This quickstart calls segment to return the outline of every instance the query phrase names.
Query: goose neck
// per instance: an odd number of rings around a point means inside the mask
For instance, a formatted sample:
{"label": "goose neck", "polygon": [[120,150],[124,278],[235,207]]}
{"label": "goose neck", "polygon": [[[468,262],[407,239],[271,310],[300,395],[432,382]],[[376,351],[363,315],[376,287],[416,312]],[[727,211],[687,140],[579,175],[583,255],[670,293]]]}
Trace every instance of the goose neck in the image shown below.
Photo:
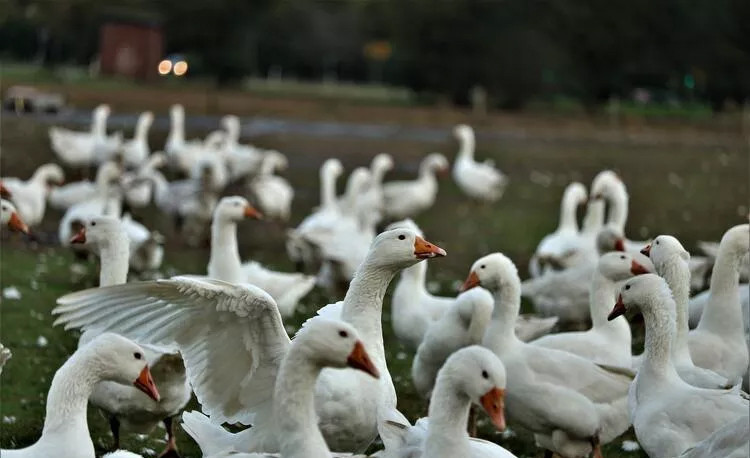
{"label": "goose neck", "polygon": [[113,236],[101,242],[99,247],[100,263],[100,287],[117,285],[126,283],[129,269],[129,240],[127,236],[123,234],[122,236]]}
{"label": "goose neck", "polygon": [[651,298],[654,303],[662,302],[641,310],[644,316],[645,328],[644,360],[643,365],[652,376],[658,379],[679,378],[671,361],[671,350],[674,333],[674,315],[673,311],[674,303],[668,291]]}
{"label": "goose neck", "polygon": [[621,183],[617,183],[612,189],[609,196],[610,209],[607,224],[613,224],[624,233],[628,214],[628,206],[629,196]]}
{"label": "goose neck", "polygon": [[208,268],[208,275],[213,278],[233,283],[239,283],[243,281],[241,277],[241,261],[239,256],[239,252],[237,238],[237,227],[234,221],[223,219],[220,217],[215,217],[211,227],[211,243],[210,256]]}
{"label": "goose neck", "polygon": [[471,404],[469,397],[459,391],[453,376],[447,376],[443,373],[437,382],[432,396],[429,408],[429,422],[427,436],[425,443],[425,455],[434,458],[468,456],[469,442],[467,431],[467,420]]}
{"label": "goose neck", "polygon": [[469,159],[473,159],[474,156],[475,144],[474,132],[468,132],[461,136],[459,155],[461,157]]}
{"label": "goose neck", "polygon": [[683,361],[690,360],[690,356],[688,344],[689,321],[688,310],[688,305],[690,290],[690,282],[689,284],[690,272],[687,262],[680,259],[670,259],[668,261],[656,266],[658,274],[663,277],[671,289],[676,308],[675,332],[672,344],[672,355],[679,361]]}
{"label": "goose neck", "polygon": [[582,223],[582,232],[591,235],[595,235],[603,227],[604,219],[605,201],[598,199],[590,202],[587,207],[587,210]]}
{"label": "goose neck", "polygon": [[489,348],[497,354],[501,354],[513,346],[520,342],[515,333],[515,326],[518,316],[520,308],[520,283],[515,286],[511,285],[498,290],[492,291],[494,299],[494,306],[490,323],[485,332],[483,340],[483,346]]}
{"label": "goose neck", "polygon": [[739,267],[740,257],[723,243],[719,248],[711,277],[709,302],[705,308],[698,326],[700,328],[710,327],[712,329],[721,330],[722,333],[742,333],[744,320],[739,302]]}
{"label": "goose neck", "polygon": [[90,437],[86,417],[87,405],[94,386],[101,378],[91,367],[81,352],[77,352],[66,361],[54,375],[47,398],[46,413],[42,436],[53,434],[63,434],[73,432],[84,433],[80,437]]}
{"label": "goose neck", "polygon": [[106,137],[106,127],[108,115],[102,112],[95,112],[92,122],[91,129],[91,133],[95,136],[101,138]]}
{"label": "goose neck", "polygon": [[134,136],[136,140],[141,141],[145,141],[147,137],[150,126],[150,122],[145,117],[140,117],[137,123]]}
{"label": "goose neck", "polygon": [[[611,323],[607,319],[609,313],[616,300],[616,284],[596,270],[592,277],[592,281],[590,293],[590,311],[592,322],[592,328],[597,329],[606,327]],[[618,317],[616,320],[625,319],[622,317]]]}
{"label": "goose neck", "polygon": [[184,144],[185,140],[184,127],[184,115],[172,112],[171,117],[170,131],[169,131],[167,143],[169,144],[171,143],[175,145],[180,147]]}
{"label": "goose neck", "polygon": [[576,212],[578,204],[576,197],[573,193],[565,193],[564,197],[561,204],[559,224],[557,230],[559,231],[574,232],[578,232],[578,226],[576,216]]}

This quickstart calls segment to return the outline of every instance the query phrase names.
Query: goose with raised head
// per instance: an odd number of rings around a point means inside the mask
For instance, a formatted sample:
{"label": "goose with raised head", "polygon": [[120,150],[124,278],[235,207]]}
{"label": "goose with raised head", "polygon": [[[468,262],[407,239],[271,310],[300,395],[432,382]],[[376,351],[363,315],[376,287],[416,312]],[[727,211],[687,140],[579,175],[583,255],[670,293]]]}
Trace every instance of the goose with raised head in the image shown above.
{"label": "goose with raised head", "polygon": [[44,425],[40,439],[28,447],[15,450],[0,450],[0,454],[5,458],[37,458],[58,456],[69,458],[95,458],[94,444],[91,439],[86,418],[88,399],[97,383],[101,381],[110,381],[133,386],[155,401],[159,401],[159,393],[154,383],[142,348],[128,339],[111,333],[104,333],[88,344],[78,349],[54,374],[47,397]]}
{"label": "goose with raised head", "polygon": [[422,159],[419,166],[418,175],[415,180],[386,182],[383,186],[384,210],[386,217],[393,219],[413,217],[433,206],[438,192],[438,184],[436,174],[441,173],[447,173],[449,169],[448,160],[440,153],[431,153]]}
{"label": "goose with raised head", "polygon": [[[178,457],[173,418],[183,409],[190,399],[191,391],[185,372],[185,367],[180,354],[169,348],[163,348],[152,345],[143,345],[145,359],[150,366],[154,380],[161,389],[161,398],[155,402],[144,399],[135,389],[114,382],[102,381],[95,386],[89,399],[91,404],[102,410],[108,419],[114,440],[114,449],[119,449],[121,427],[130,432],[146,434],[152,431],[159,423],[163,423],[167,432],[167,448],[158,456],[174,458]],[[122,223],[115,218],[105,217],[98,217],[90,219],[73,238],[70,243],[87,245],[100,259],[100,269],[99,286],[104,287],[125,284],[127,280],[129,252],[129,237]],[[98,336],[98,329],[88,329],[79,338],[79,348]]]}
{"label": "goose with raised head", "polygon": [[636,436],[640,445],[650,457],[676,457],[717,430],[738,419],[747,415],[750,404],[735,390],[715,390],[695,387],[687,383],[680,377],[671,361],[671,348],[675,331],[675,305],[671,291],[665,280],[655,274],[646,274],[628,280],[621,289],[616,303],[609,316],[611,320],[634,308],[642,313],[646,329],[644,358],[634,383],[630,409]]}
{"label": "goose with raised head", "polygon": [[49,197],[49,203],[51,207],[62,211],[66,211],[71,207],[79,203],[95,199],[100,196],[100,193],[110,184],[119,180],[122,174],[122,164],[117,161],[108,161],[99,166],[96,172],[94,181],[84,180],[77,181],[53,188],[50,192]]}
{"label": "goose with raised head", "polygon": [[462,348],[480,344],[491,317],[494,301],[492,295],[482,288],[476,288],[459,295],[441,317],[430,324],[418,348],[412,364],[411,373],[413,381],[418,392],[424,397],[429,398],[435,384],[436,377],[440,369],[452,354]]}
{"label": "goose with raised head", "polygon": [[631,367],[631,330],[625,318],[609,321],[607,319],[612,303],[616,298],[618,286],[621,282],[637,275],[654,272],[654,265],[644,255],[619,252],[613,252],[603,255],[599,260],[596,271],[593,276],[590,289],[590,311],[592,326],[588,331],[558,333],[545,336],[531,342],[532,345],[561,350],[575,354],[601,364],[626,368]]}
{"label": "goose with raised head", "polygon": [[1,179],[4,186],[11,196],[9,199],[13,202],[20,216],[28,226],[34,227],[40,224],[45,214],[47,200],[53,187],[61,185],[64,180],[64,174],[62,168],[56,164],[48,163],[37,168],[29,180],[24,180],[13,177],[5,177]]}
{"label": "goose with raised head", "polygon": [[178,103],[170,107],[170,130],[166,140],[164,151],[172,166],[186,175],[190,175],[195,169],[196,164],[206,155],[208,150],[202,140],[196,139],[185,141],[185,116],[184,107]]}
{"label": "goose with raised head", "polygon": [[474,157],[475,143],[475,136],[474,131],[469,125],[457,125],[453,131],[460,143],[460,148],[453,166],[453,176],[454,180],[461,190],[468,196],[481,201],[496,201],[501,198],[507,184],[507,177],[496,168],[490,159],[482,163],[477,162]]}
{"label": "goose with raised head", "polygon": [[264,151],[251,145],[240,144],[241,127],[240,120],[237,116],[231,115],[227,115],[222,118],[221,123],[226,133],[224,140],[222,152],[228,168],[231,181],[255,174],[261,166],[264,156]]}
{"label": "goose with raised head", "polygon": [[[183,355],[191,385],[204,412],[215,422],[254,424],[252,428],[243,433],[243,451],[278,451],[279,447],[270,418],[273,388],[280,363],[290,344],[277,306],[270,295],[256,287],[193,277],[178,277],[168,280],[144,282],[81,291],[60,298],[54,313],[60,315],[56,322],[77,328],[102,327],[107,330],[124,332],[144,342],[176,344]],[[359,268],[343,302],[329,305],[318,312],[326,318],[337,317],[355,327],[381,378],[377,380],[359,372],[345,372],[326,369],[320,376],[316,385],[315,404],[321,430],[330,449],[340,451],[364,450],[377,436],[378,411],[396,409],[395,389],[386,364],[382,330],[382,301],[391,280],[399,270],[429,258],[445,255],[445,251],[405,229],[383,232],[374,241],[366,259]]]}
{"label": "goose with raised head", "polygon": [[215,210],[211,230],[211,251],[208,266],[208,277],[232,283],[248,283],[254,285],[270,294],[278,306],[282,316],[289,316],[293,314],[300,299],[309,293],[315,283],[314,277],[298,273],[287,273],[270,270],[258,263],[253,261],[242,263],[240,258],[237,237],[237,223],[247,218],[258,218],[262,215],[251,206],[247,200],[238,196],[222,198]]}
{"label": "goose with raised head", "polygon": [[394,413],[395,420],[384,420],[379,427],[385,448],[378,456],[385,458],[455,458],[515,458],[513,454],[495,443],[470,437],[467,433],[467,419],[471,405],[476,404],[485,410],[495,428],[502,432],[505,428],[504,404],[506,383],[505,368],[497,356],[487,349],[475,345],[458,350],[449,357],[438,373],[430,403],[428,417],[419,419],[413,427],[400,413]]}
{"label": "goose with raised head", "polygon": [[561,202],[559,220],[557,229],[543,238],[538,245],[529,263],[529,270],[532,277],[539,277],[549,269],[562,270],[568,266],[566,261],[576,250],[576,246],[579,240],[579,229],[577,219],[577,210],[579,206],[586,204],[588,198],[585,186],[577,182],[572,182],[565,188]]}
{"label": "goose with raised head", "polygon": [[659,235],[641,252],[651,258],[656,268],[656,272],[665,280],[670,288],[676,307],[675,330],[674,337],[671,343],[671,360],[677,372],[684,381],[692,385],[705,388],[728,388],[729,383],[734,382],[710,370],[695,366],[691,357],[688,344],[688,303],[690,288],[689,254],[675,237],[667,235]]}
{"label": "goose with raised head", "polygon": [[464,291],[481,285],[493,294],[495,301],[491,322],[484,336],[483,345],[491,350],[500,358],[507,370],[508,382],[507,410],[509,418],[534,433],[537,445],[567,458],[588,456],[591,452],[597,457],[601,457],[600,445],[609,442],[627,430],[629,424],[627,406],[627,392],[632,377],[619,371],[608,370],[587,359],[571,353],[524,343],[515,335],[514,326],[520,307],[521,286],[516,267],[510,259],[500,253],[494,253],[478,259],[472,266],[463,287]]}
{"label": "goose with raised head", "polygon": [[138,116],[133,139],[128,140],[123,143],[121,152],[124,165],[131,167],[141,167],[151,153],[148,141],[148,134],[154,119],[153,113],[149,111],[145,111]]}
{"label": "goose with raised head", "polygon": [[748,348],[744,333],[743,319],[740,301],[738,268],[750,250],[750,225],[744,224],[729,229],[722,238],[711,279],[710,296],[706,307],[696,328],[688,334],[688,343],[691,357],[695,365],[714,371],[732,381],[747,375],[749,358]]}
{"label": "goose with raised head", "polygon": [[156,152],[152,154],[134,171],[123,174],[121,181],[124,189],[124,195],[125,201],[130,208],[142,208],[147,206],[152,202],[154,193],[154,183],[152,177],[152,173],[164,167],[167,163],[166,155],[161,152]]}
{"label": "goose with raised head", "polygon": [[93,110],[91,127],[89,132],[80,132],[54,126],[48,129],[52,149],[60,160],[68,166],[73,167],[82,167],[106,161],[119,150],[122,144],[122,133],[118,132],[110,136],[107,135],[107,120],[111,111],[109,105],[103,104],[98,106]]}
{"label": "goose with raised head", "polygon": [[368,187],[357,199],[357,210],[360,218],[363,222],[363,225],[375,227],[381,222],[385,215],[385,207],[383,180],[386,173],[394,168],[393,158],[388,154],[382,153],[375,156],[371,162],[370,167],[370,171],[371,179]]}
{"label": "goose with raised head", "polygon": [[[590,193],[591,199],[602,200],[606,201],[608,208],[607,224],[611,224],[618,229],[621,234],[625,234],[625,228],[627,223],[629,198],[626,187],[624,183],[617,174],[609,170],[605,170],[596,175],[592,183]],[[624,238],[625,249],[628,251],[638,251],[648,243],[644,241],[632,241]]]}
{"label": "goose with raised head", "polygon": [[[328,458],[332,456],[317,423],[318,419],[315,406],[316,382],[324,368],[354,368],[378,379],[379,372],[367,352],[357,330],[347,323],[337,320],[316,319],[310,321],[297,333],[279,366],[272,397],[271,427],[281,455],[286,458]],[[204,457],[211,458],[242,448],[243,433],[232,435],[218,425],[212,424],[208,418],[198,412],[185,412],[183,416],[183,428],[199,445]],[[267,455],[253,453],[245,456],[261,458]]]}
{"label": "goose with raised head", "polygon": [[260,209],[266,217],[282,221],[288,221],[290,216],[292,200],[294,196],[294,190],[287,180],[280,176],[273,174],[278,171],[285,170],[288,166],[288,160],[284,155],[276,151],[269,151],[264,156],[258,174],[250,181],[250,189],[255,197]]}

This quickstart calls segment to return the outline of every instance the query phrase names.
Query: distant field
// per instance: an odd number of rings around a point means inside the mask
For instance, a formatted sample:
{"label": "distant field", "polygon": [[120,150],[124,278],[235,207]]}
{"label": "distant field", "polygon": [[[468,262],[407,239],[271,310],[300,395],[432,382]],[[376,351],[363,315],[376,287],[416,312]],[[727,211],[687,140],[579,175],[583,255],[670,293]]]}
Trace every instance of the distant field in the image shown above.
{"label": "distant field", "polygon": [[[474,205],[461,195],[449,178],[441,181],[437,205],[416,219],[429,239],[448,250],[448,258],[430,261],[429,279],[442,294],[455,294],[455,282],[463,280],[473,260],[492,251],[503,251],[516,261],[523,276],[530,255],[541,237],[555,228],[562,188],[573,179],[587,184],[601,168],[614,168],[628,186],[630,197],[629,237],[640,240],[662,233],[673,233],[690,249],[699,240],[717,240],[728,226],[740,223],[747,214],[750,173],[747,144],[741,137],[738,117],[684,124],[673,121],[652,123],[632,118],[615,127],[605,119],[501,114],[479,121],[478,158],[491,158],[512,180],[504,198],[493,206]],[[76,347],[77,336],[51,326],[50,312],[58,295],[97,284],[96,267],[90,265],[87,276],[75,277],[70,272],[71,254],[51,246],[35,246],[3,233],[0,286],[19,288],[21,300],[3,299],[0,340],[15,353],[1,375],[2,417],[0,447],[16,447],[33,442],[39,435],[43,419],[44,399],[53,372]],[[435,150],[454,158],[456,142],[424,142],[409,140],[276,134],[250,139],[256,144],[285,152],[291,161],[287,176],[296,189],[293,224],[299,222],[318,201],[317,168],[326,157],[340,157],[347,168],[367,164],[376,153],[387,152],[394,156],[398,168],[386,179],[412,177],[420,157]],[[234,98],[230,93],[216,96],[220,110],[277,117],[395,123],[444,127],[472,118],[460,111],[322,104],[318,101],[264,99],[260,97]],[[33,120],[3,114],[1,163],[2,176],[28,176],[38,164],[53,160],[44,127]],[[283,249],[283,230],[270,222],[244,222],[239,228],[242,257],[255,259],[281,269],[292,269]],[[425,403],[417,398],[409,376],[411,356],[402,350],[391,333],[389,301],[387,297],[384,316],[389,367],[397,386],[400,407],[411,420],[425,413]],[[203,273],[208,259],[207,249],[185,249],[167,221],[150,210],[137,215],[167,235],[165,273]],[[207,95],[147,89],[106,95],[117,111],[148,109],[165,111],[170,103],[184,98],[189,106]],[[486,437],[500,442],[519,456],[541,456],[523,435],[506,439],[494,434]],[[93,410],[88,416],[94,441],[102,452],[111,440],[105,420]],[[142,440],[126,434],[122,446],[142,453],[144,448],[161,451],[161,432]],[[294,327],[329,300],[318,291],[308,297],[290,324]],[[102,90],[75,89],[75,104],[84,107],[103,100]],[[603,451],[608,458],[645,456],[621,452],[619,439]],[[181,432],[180,445],[186,457],[199,457],[198,449]],[[40,231],[55,233],[60,214],[49,213]],[[167,132],[152,132],[151,143],[154,150],[162,145]],[[49,342],[45,347],[38,344],[40,335]]]}

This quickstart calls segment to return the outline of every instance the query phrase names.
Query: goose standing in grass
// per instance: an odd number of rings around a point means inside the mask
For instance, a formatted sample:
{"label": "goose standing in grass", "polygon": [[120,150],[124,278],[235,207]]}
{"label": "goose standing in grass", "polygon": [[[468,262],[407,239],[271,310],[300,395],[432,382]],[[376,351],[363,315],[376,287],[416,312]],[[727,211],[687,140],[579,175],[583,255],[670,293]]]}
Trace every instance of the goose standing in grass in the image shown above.
{"label": "goose standing in grass", "polygon": [[[133,388],[112,382],[102,381],[95,386],[90,397],[91,404],[102,410],[108,418],[114,441],[114,449],[119,449],[121,426],[128,431],[143,434],[149,433],[160,423],[164,424],[168,436],[167,447],[158,457],[163,458],[178,458],[173,419],[183,409],[190,399],[191,391],[185,372],[185,367],[180,354],[168,348],[162,348],[151,345],[143,345],[145,359],[150,367],[155,381],[161,389],[161,398],[155,402],[145,399]],[[70,243],[87,245],[100,259],[100,287],[125,284],[127,280],[130,251],[128,234],[120,221],[114,218],[98,217],[88,221]],[[79,338],[79,348],[94,339],[98,334],[97,329],[88,329]]]}
{"label": "goose standing in grass", "polygon": [[237,116],[231,115],[227,115],[222,118],[221,123],[226,133],[222,150],[223,157],[226,162],[230,177],[232,181],[255,174],[260,168],[264,158],[264,151],[251,145],[240,144],[241,127],[240,120]]}
{"label": "goose standing in grass", "polygon": [[15,450],[1,450],[0,454],[5,458],[39,458],[44,457],[95,458],[95,449],[89,433],[86,415],[88,400],[96,384],[102,381],[109,381],[135,387],[153,400],[158,401],[160,396],[144,357],[144,350],[133,342],[123,337],[109,333],[104,333],[79,349],[55,372],[47,397],[45,418],[41,438],[31,446]]}
{"label": "goose standing in grass", "polygon": [[487,291],[481,288],[476,288],[459,295],[448,309],[443,314],[441,318],[430,323],[422,341],[418,348],[412,364],[411,373],[417,391],[424,397],[428,398],[432,392],[438,372],[450,355],[462,348],[480,344],[490,320],[494,303],[493,298]]}
{"label": "goose standing in grass", "polygon": [[86,180],[82,180],[55,187],[50,191],[49,198],[49,205],[58,210],[65,211],[77,204],[87,201],[94,200],[100,197],[103,190],[120,179],[123,170],[121,162],[117,161],[107,161],[98,167],[94,181]]}
{"label": "goose standing in grass", "polygon": [[11,195],[10,198],[24,222],[31,227],[39,226],[45,214],[47,200],[53,187],[63,184],[64,174],[62,168],[56,164],[50,163],[38,167],[30,179],[24,180],[13,177],[2,177],[2,184]]}
{"label": "goose standing in grass", "polygon": [[[370,358],[355,328],[345,322],[317,318],[307,322],[295,337],[279,366],[273,393],[272,423],[281,456],[288,458],[332,457],[318,426],[315,407],[316,381],[324,368],[354,368],[377,379],[380,373]],[[197,412],[185,412],[183,416],[183,428],[198,444],[204,457],[212,458],[237,449],[230,439],[241,439],[242,432],[232,437],[220,426],[206,422],[204,416]],[[263,454],[250,454],[259,458],[267,456]]]}
{"label": "goose standing in grass", "polygon": [[91,128],[89,132],[80,132],[54,126],[49,129],[49,136],[52,149],[60,160],[67,166],[76,168],[85,167],[106,161],[119,150],[122,144],[122,133],[119,132],[110,136],[107,135],[107,120],[110,114],[110,109],[108,105],[103,104],[96,107],[93,111]]}
{"label": "goose standing in grass", "polygon": [[417,179],[408,181],[393,181],[385,183],[382,188],[384,201],[383,208],[386,217],[390,219],[412,218],[423,211],[433,206],[438,192],[437,173],[448,172],[449,164],[444,155],[437,153],[433,153],[426,156],[420,163]]}
{"label": "goose standing in grass", "polygon": [[375,156],[372,161],[370,167],[371,179],[368,188],[357,198],[357,210],[360,218],[365,226],[369,226],[376,227],[383,219],[385,212],[384,188],[383,183],[384,176],[388,171],[392,170],[394,165],[392,157],[384,152]]}
{"label": "goose standing in grass", "polygon": [[579,206],[586,204],[588,196],[584,185],[574,181],[566,187],[561,202],[560,215],[557,229],[544,237],[538,245],[529,263],[529,270],[532,277],[538,277],[545,273],[547,269],[563,270],[566,266],[565,259],[576,252],[576,245],[579,240],[579,230],[576,211]]}
{"label": "goose standing in grass", "polygon": [[625,318],[610,321],[606,319],[611,309],[611,304],[615,300],[618,286],[621,282],[635,276],[655,271],[654,266],[645,256],[638,254],[633,255],[621,252],[610,252],[601,257],[591,283],[590,292],[590,312],[592,323],[591,329],[581,332],[567,332],[548,335],[531,342],[533,345],[566,351],[605,365],[627,368],[631,367],[631,330]]}
{"label": "goose standing in grass", "polygon": [[315,277],[297,273],[287,273],[274,271],[266,268],[257,262],[253,261],[242,263],[240,258],[237,237],[237,223],[247,218],[258,218],[262,215],[251,206],[247,200],[238,196],[222,198],[215,210],[211,230],[211,251],[208,267],[208,277],[232,283],[248,283],[254,285],[270,294],[274,298],[282,316],[289,316],[293,314],[299,301],[314,287]]}
{"label": "goose standing in grass", "polygon": [[638,441],[650,457],[675,457],[706,438],[719,429],[747,415],[750,404],[735,390],[714,390],[695,387],[682,380],[670,360],[671,347],[675,330],[675,305],[671,291],[665,280],[654,274],[646,274],[627,281],[620,291],[618,299],[610,315],[611,320],[631,309],[636,309],[643,314],[646,329],[645,356],[634,383],[632,401],[635,405],[631,407],[633,424]]}
{"label": "goose standing in grass", "polygon": [[749,354],[744,332],[743,317],[740,304],[739,281],[739,267],[750,251],[750,225],[744,224],[729,229],[722,238],[711,279],[710,297],[697,327],[687,335],[691,358],[696,365],[713,371],[732,381],[745,376],[748,370]]}
{"label": "goose standing in grass", "polygon": [[467,419],[472,403],[481,406],[489,416],[493,425],[502,432],[505,428],[504,404],[506,383],[505,368],[497,356],[487,349],[479,346],[472,346],[458,350],[450,356],[438,373],[430,403],[428,417],[419,419],[413,427],[399,412],[394,412],[395,420],[385,420],[379,427],[385,448],[378,456],[385,458],[515,458],[511,452],[492,442],[469,437],[467,433]]}
{"label": "goose standing in grass", "polygon": [[460,148],[453,167],[453,178],[461,190],[468,196],[478,200],[492,202],[500,199],[507,184],[507,177],[496,169],[491,159],[481,163],[474,160],[475,138],[473,129],[467,125],[458,125],[454,131],[460,142]]}
{"label": "goose standing in grass", "polygon": [[538,446],[567,458],[587,457],[592,451],[595,457],[601,458],[600,445],[606,444],[626,431],[630,424],[628,417],[627,398],[631,377],[622,373],[608,370],[585,358],[566,352],[524,343],[515,336],[514,328],[520,307],[520,281],[515,264],[501,253],[494,253],[476,260],[463,287],[464,291],[481,285],[495,297],[492,319],[484,337],[483,344],[498,356],[507,370],[508,380],[507,412],[510,418],[533,433]]}
{"label": "goose standing in grass", "polygon": [[284,170],[288,167],[288,160],[284,155],[276,151],[269,151],[265,155],[260,166],[259,173],[250,181],[250,189],[255,197],[260,209],[266,217],[284,222],[288,221],[290,216],[292,200],[294,196],[294,191],[292,187],[286,179],[273,173]]}
{"label": "goose standing in grass", "polygon": [[141,166],[151,153],[148,141],[148,133],[154,119],[153,113],[147,111],[140,114],[137,120],[133,138],[124,142],[121,153],[125,166],[130,167],[137,167]]}
{"label": "goose standing in grass", "polygon": [[185,175],[190,175],[194,172],[196,164],[206,155],[208,150],[202,140],[196,139],[185,141],[185,118],[184,107],[179,104],[171,105],[170,112],[170,130],[166,140],[164,150],[172,167],[178,170]]}
{"label": "goose standing in grass", "polygon": [[[256,287],[194,277],[176,277],[169,280],[136,283],[81,291],[60,298],[54,313],[60,315],[57,322],[66,324],[66,328],[103,328],[107,330],[125,332],[143,342],[175,344],[182,353],[193,389],[204,411],[214,423],[235,422],[254,425],[242,433],[242,451],[276,451],[280,448],[271,417],[273,387],[280,364],[290,345],[278,308],[272,297]],[[361,372],[326,370],[320,375],[316,388],[315,403],[321,430],[330,448],[337,451],[363,451],[377,436],[378,413],[396,409],[396,392],[386,364],[382,328],[382,301],[391,280],[399,270],[429,258],[445,255],[445,251],[404,228],[381,233],[373,243],[366,259],[359,268],[343,302],[332,304],[319,311],[324,318],[339,318],[355,328],[381,377],[379,381]]]}

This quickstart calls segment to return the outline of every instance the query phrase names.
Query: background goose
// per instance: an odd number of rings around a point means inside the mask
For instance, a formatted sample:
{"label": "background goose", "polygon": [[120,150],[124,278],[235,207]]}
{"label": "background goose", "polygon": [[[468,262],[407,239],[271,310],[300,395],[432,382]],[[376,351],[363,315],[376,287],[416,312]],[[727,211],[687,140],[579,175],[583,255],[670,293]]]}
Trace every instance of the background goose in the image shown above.
{"label": "background goose", "polygon": [[49,163],[38,167],[28,181],[13,177],[2,177],[2,184],[10,194],[10,198],[18,211],[19,215],[28,226],[34,227],[40,224],[45,214],[47,199],[53,186],[62,185],[64,178],[63,170],[56,164]]}
{"label": "background goose", "polygon": [[475,138],[473,129],[467,125],[458,125],[454,131],[460,142],[460,148],[453,165],[453,178],[461,190],[468,196],[481,201],[495,201],[501,198],[507,183],[507,177],[494,167],[493,162],[488,160],[483,163],[476,162],[474,158]]}
{"label": "background goose", "polygon": [[147,111],[140,114],[137,121],[133,138],[124,142],[122,146],[121,154],[125,165],[129,167],[137,167],[141,166],[151,153],[148,141],[148,133],[154,118],[153,113]]}
{"label": "background goose", "polygon": [[12,231],[25,233],[29,233],[28,225],[23,221],[14,205],[10,202],[0,198],[0,225],[6,227]]}
{"label": "background goose", "polygon": [[282,221],[288,221],[291,213],[291,206],[294,195],[294,190],[287,180],[280,176],[274,175],[274,172],[283,170],[288,167],[288,159],[282,154],[275,151],[269,151],[264,156],[258,174],[250,181],[250,188],[257,201],[258,205],[265,216]]}
{"label": "background goose", "polygon": [[86,180],[77,181],[53,188],[49,194],[49,203],[51,207],[60,210],[65,211],[74,205],[100,197],[100,193],[111,184],[119,180],[122,174],[122,164],[118,161],[107,161],[98,167],[94,181]]}
{"label": "background goose", "polygon": [[384,217],[385,211],[384,204],[385,206],[383,180],[384,176],[388,171],[392,170],[394,165],[392,157],[384,152],[375,156],[372,161],[370,167],[370,173],[371,179],[367,188],[357,199],[357,204],[359,216],[365,226],[369,226],[376,227]]}
{"label": "background goose", "polygon": [[[628,216],[628,207],[629,197],[625,185],[619,177],[612,171],[606,170],[599,173],[592,182],[590,193],[592,199],[602,199],[606,201],[608,206],[607,224],[613,225],[621,234],[625,234],[625,230]],[[641,250],[648,242],[638,241],[633,241],[625,239],[624,241],[626,250],[631,251]]]}
{"label": "background goose", "polygon": [[122,144],[122,133],[118,132],[110,136],[107,135],[107,120],[110,114],[110,106],[103,104],[96,107],[93,112],[90,132],[80,132],[52,126],[48,131],[52,149],[60,160],[68,166],[73,167],[83,167],[106,161],[119,150]]}
{"label": "background goose", "polygon": [[747,400],[742,399],[737,391],[704,389],[691,386],[682,380],[670,362],[671,347],[675,324],[675,306],[671,291],[665,281],[655,274],[646,274],[627,281],[621,291],[609,318],[617,317],[630,309],[638,309],[643,315],[646,328],[645,357],[634,384],[631,409],[634,429],[639,442],[649,456],[658,457],[677,456],[723,426],[747,415],[749,406]]}
{"label": "background goose", "polygon": [[224,140],[222,152],[232,181],[255,174],[260,167],[264,157],[264,151],[251,145],[240,144],[239,141],[241,132],[240,119],[236,116],[232,115],[228,115],[222,118],[221,122],[226,134]]}
{"label": "background goose", "polygon": [[420,163],[417,179],[409,181],[392,181],[384,184],[382,188],[384,202],[383,207],[386,217],[393,219],[414,217],[419,213],[433,206],[438,192],[436,173],[448,171],[449,164],[444,155],[437,153],[433,153],[426,156]]}
{"label": "background goose", "polygon": [[166,154],[160,152],[156,152],[151,155],[134,171],[123,174],[121,181],[124,189],[124,196],[126,205],[131,208],[142,208],[147,206],[153,201],[154,188],[154,184],[152,176],[153,172],[158,170],[167,164]]}
{"label": "background goose", "polygon": [[41,438],[31,446],[16,450],[1,450],[2,457],[17,458],[33,458],[59,456],[70,458],[95,458],[94,446],[89,433],[86,416],[86,408],[90,394],[97,383],[106,380],[134,386],[151,398],[158,401],[159,394],[143,355],[143,349],[130,340],[111,333],[104,333],[76,351],[56,372],[52,380],[46,402],[46,414]]}

